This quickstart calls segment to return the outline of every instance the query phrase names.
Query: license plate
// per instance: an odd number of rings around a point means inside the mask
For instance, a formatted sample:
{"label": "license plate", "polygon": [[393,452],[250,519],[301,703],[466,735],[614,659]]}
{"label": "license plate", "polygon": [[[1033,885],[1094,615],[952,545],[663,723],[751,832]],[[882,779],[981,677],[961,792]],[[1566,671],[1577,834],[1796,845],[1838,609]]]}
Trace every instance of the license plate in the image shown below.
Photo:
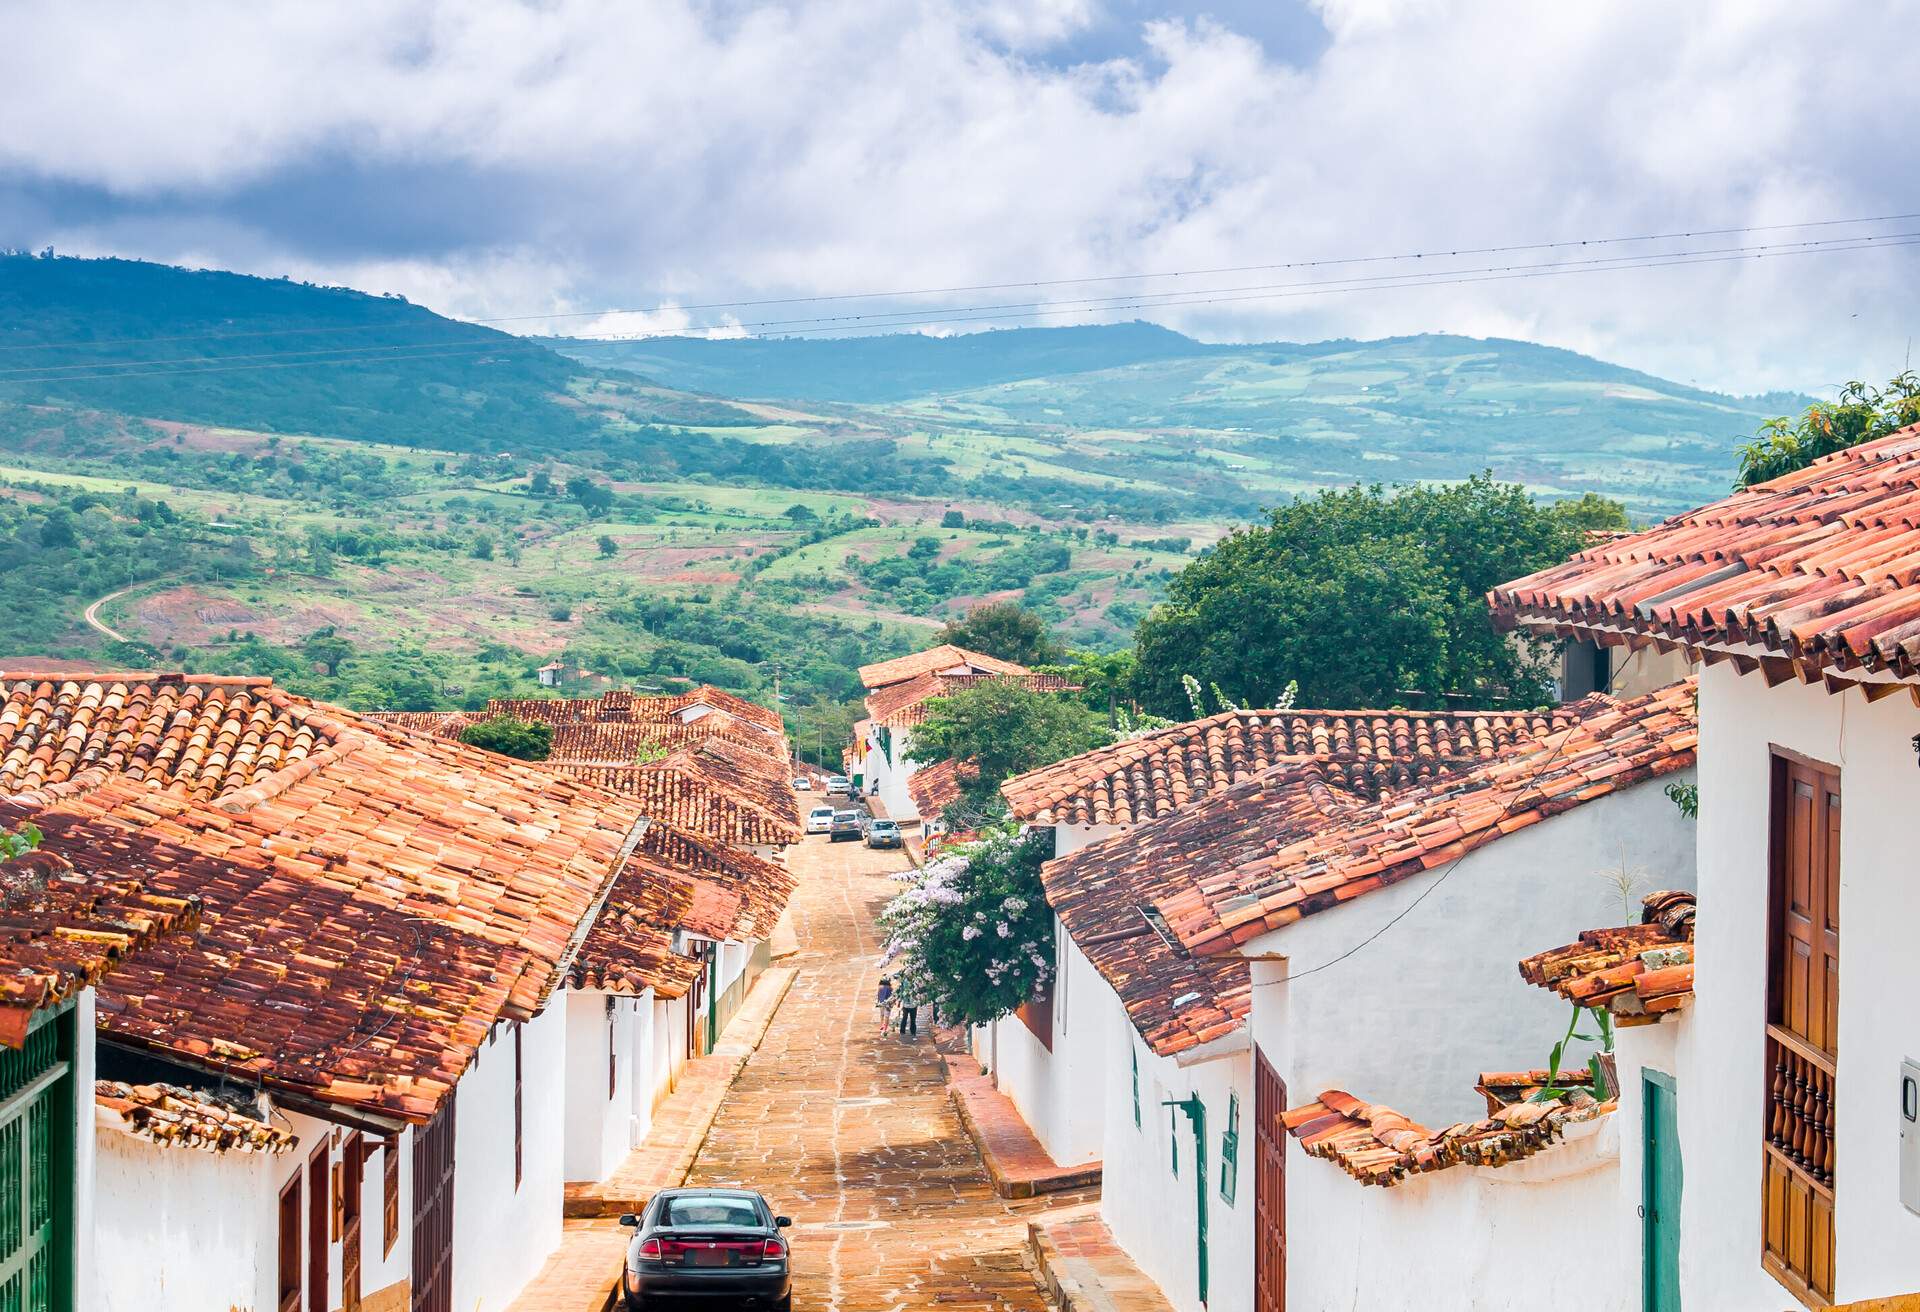
{"label": "license plate", "polygon": [[696,1249],[690,1251],[690,1264],[697,1266],[725,1266],[730,1264],[730,1252],[722,1249]]}

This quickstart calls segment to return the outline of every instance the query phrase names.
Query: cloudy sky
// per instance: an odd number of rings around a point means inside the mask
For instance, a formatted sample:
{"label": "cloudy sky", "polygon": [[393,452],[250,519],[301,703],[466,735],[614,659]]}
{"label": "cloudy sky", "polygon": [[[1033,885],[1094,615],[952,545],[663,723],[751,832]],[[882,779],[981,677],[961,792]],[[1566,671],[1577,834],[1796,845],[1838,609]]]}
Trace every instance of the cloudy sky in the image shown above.
{"label": "cloudy sky", "polygon": [[[66,4],[9,5],[0,80],[0,246],[130,256],[393,290],[447,313],[474,317],[566,312],[577,317],[518,325],[578,332],[765,322],[892,310],[928,329],[1149,317],[1210,339],[1301,339],[1442,331],[1546,340],[1701,384],[1744,390],[1885,377],[1900,367],[1915,329],[1920,246],[1490,280],[1472,270],[1920,230],[1920,218],[1852,227],[1774,227],[1920,211],[1910,125],[1920,121],[1920,81],[1897,71],[1920,35],[1920,9],[1894,0],[1519,3],[1406,0],[511,0]],[[869,301],[752,307],[717,302],[1229,268],[1761,225],[1773,230],[1674,242],[1244,272]],[[1330,292],[1325,281],[1439,271],[1481,279]],[[1089,298],[1172,292],[1151,309]]]}

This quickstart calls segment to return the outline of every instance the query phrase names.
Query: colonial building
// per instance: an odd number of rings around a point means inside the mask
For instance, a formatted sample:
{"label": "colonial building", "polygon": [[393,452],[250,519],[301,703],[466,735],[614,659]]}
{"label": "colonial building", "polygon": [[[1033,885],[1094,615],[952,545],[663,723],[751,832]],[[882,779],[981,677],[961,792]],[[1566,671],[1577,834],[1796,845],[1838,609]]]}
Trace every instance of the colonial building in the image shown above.
{"label": "colonial building", "polygon": [[1647,1213],[1615,1265],[1646,1274],[1647,1308],[1709,1310],[1857,1301],[1920,1291],[1920,1030],[1908,1006],[1920,888],[1911,874],[1920,677],[1920,428],[1905,429],[1623,539],[1593,546],[1568,562],[1494,590],[1491,600],[1499,620],[1622,650],[1677,649],[1705,663],[1699,682],[1698,922],[1692,940],[1702,958],[1689,1005],[1623,1035],[1620,1046],[1625,1200]]}
{"label": "colonial building", "polygon": [[90,881],[135,878],[150,895],[200,903],[200,933],[158,940],[101,982],[97,1194],[93,1230],[96,1308],[504,1308],[560,1239],[567,1026],[557,995],[645,828],[632,802],[504,757],[402,731],[284,693],[266,680],[173,675],[103,675],[80,679],[12,675],[0,681],[0,777],[14,806],[45,833],[44,851]]}

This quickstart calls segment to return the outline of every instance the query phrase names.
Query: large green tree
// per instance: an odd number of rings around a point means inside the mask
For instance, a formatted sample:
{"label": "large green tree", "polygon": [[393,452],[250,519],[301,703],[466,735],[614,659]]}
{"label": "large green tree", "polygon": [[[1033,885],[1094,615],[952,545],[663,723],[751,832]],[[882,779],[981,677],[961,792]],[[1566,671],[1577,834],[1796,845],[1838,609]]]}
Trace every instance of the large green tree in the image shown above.
{"label": "large green tree", "polygon": [[524,721],[506,716],[494,716],[470,725],[460,731],[459,740],[464,743],[520,759],[534,761],[546,760],[551,751],[552,729],[546,723]]}
{"label": "large green tree", "polygon": [[984,796],[992,795],[1006,778],[1105,745],[1113,736],[1101,717],[1072,697],[1031,691],[1009,681],[986,681],[930,702],[928,718],[912,731],[912,757],[926,764],[948,759],[974,760],[980,773],[968,791]]}
{"label": "large green tree", "polygon": [[1053,663],[1062,659],[1065,653],[1049,634],[1044,620],[1015,601],[1007,600],[976,606],[962,618],[950,621],[938,634],[937,642],[952,644],[972,651],[1029,666]]}
{"label": "large green tree", "polygon": [[1268,706],[1296,679],[1298,705],[1337,707],[1381,706],[1454,694],[1529,705],[1548,699],[1551,648],[1494,633],[1483,597],[1492,586],[1557,561],[1576,550],[1599,513],[1589,504],[1576,514],[1559,514],[1534,502],[1521,488],[1482,476],[1448,486],[1359,487],[1326,493],[1271,510],[1267,523],[1236,531],[1174,578],[1165,601],[1141,625],[1136,635],[1137,687],[1149,711],[1183,718],[1190,712],[1181,677],[1190,674],[1243,706]]}

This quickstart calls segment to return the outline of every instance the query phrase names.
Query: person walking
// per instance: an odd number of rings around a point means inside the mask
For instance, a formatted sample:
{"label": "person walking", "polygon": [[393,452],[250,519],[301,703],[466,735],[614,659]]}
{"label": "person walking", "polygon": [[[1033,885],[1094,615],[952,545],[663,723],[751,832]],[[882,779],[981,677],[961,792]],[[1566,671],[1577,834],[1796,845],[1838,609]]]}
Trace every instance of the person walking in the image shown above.
{"label": "person walking", "polygon": [[876,995],[876,1006],[879,1013],[879,1028],[881,1033],[886,1033],[890,1027],[892,1009],[895,993],[895,989],[892,977],[883,975],[878,984]]}
{"label": "person walking", "polygon": [[895,1001],[899,1011],[898,1030],[900,1036],[917,1036],[917,1022],[918,998],[909,981],[903,975],[895,992]]}

